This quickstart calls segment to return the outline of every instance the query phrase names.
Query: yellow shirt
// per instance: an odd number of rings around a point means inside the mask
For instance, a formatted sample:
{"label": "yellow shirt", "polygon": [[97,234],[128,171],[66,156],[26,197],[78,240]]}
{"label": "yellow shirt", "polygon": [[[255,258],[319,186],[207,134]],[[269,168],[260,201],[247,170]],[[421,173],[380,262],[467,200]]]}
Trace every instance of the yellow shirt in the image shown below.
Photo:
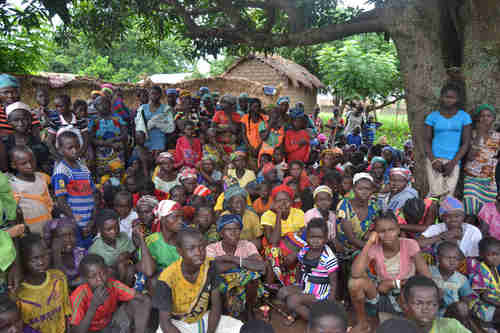
{"label": "yellow shirt", "polygon": [[69,299],[69,295],[67,281],[65,274],[58,270],[54,269],[49,269],[46,274],[46,280],[40,285],[33,285],[22,282],[17,294],[17,304],[20,311],[23,323],[29,325],[30,327],[43,333],[65,333],[66,329],[66,316],[70,316],[72,312]]}
{"label": "yellow shirt", "polygon": [[[282,224],[281,237],[291,232],[296,232],[305,227],[304,217],[304,213],[302,210],[292,207],[288,216],[287,220],[281,220]],[[269,210],[262,215],[261,220],[261,226],[269,226],[274,227],[276,222],[276,215],[273,211]]]}
{"label": "yellow shirt", "polygon": [[[222,192],[217,199],[214,207],[214,211],[221,211],[223,210],[224,196],[224,192]],[[252,202],[249,194],[247,197],[247,204],[248,206],[252,206]]]}
{"label": "yellow shirt", "polygon": [[210,292],[214,286],[208,288],[204,288],[207,283],[210,283],[208,273],[210,263],[214,258],[207,258],[200,268],[200,272],[195,282],[191,283],[185,279],[181,269],[182,257],[163,270],[163,272],[159,275],[158,280],[165,282],[171,290],[172,300],[172,314],[175,316],[188,323],[196,323],[209,310]]}
{"label": "yellow shirt", "polygon": [[257,179],[256,178],[254,171],[247,169],[245,169],[245,171],[242,177],[238,178],[236,174],[236,169],[228,169],[227,174],[228,172],[228,176],[236,178],[241,188],[246,188],[247,184]]}
{"label": "yellow shirt", "polygon": [[[242,219],[243,221],[243,228],[240,234],[240,239],[243,240],[249,240],[247,241],[253,240],[259,238],[263,235],[262,227],[260,223],[260,219],[256,213],[249,209],[246,209]],[[228,211],[224,211],[221,215],[232,214]]]}

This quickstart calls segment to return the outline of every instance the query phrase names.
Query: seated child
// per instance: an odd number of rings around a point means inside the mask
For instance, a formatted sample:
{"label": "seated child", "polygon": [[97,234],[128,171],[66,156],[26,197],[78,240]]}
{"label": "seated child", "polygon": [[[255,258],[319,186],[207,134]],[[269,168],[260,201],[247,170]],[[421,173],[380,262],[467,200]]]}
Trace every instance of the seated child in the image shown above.
{"label": "seated child", "polygon": [[211,155],[207,154],[203,156],[202,160],[198,163],[196,167],[199,174],[198,179],[198,183],[204,185],[208,187],[216,185],[218,182],[222,181],[222,173],[218,170],[216,168],[215,158]]}
{"label": "seated child", "polygon": [[118,215],[115,211],[108,209],[104,209],[97,212],[95,219],[96,226],[99,233],[98,237],[95,239],[94,243],[89,249],[89,254],[97,254],[102,257],[108,266],[113,267],[117,260],[119,255],[124,252],[132,253],[135,249],[132,241],[125,232],[120,232],[118,219],[119,219]]}
{"label": "seated child", "polygon": [[[496,201],[484,204],[479,213],[478,216],[481,222],[481,229],[483,232],[483,234],[488,234],[493,237],[500,240],[500,189],[497,195]],[[500,188],[500,184],[497,184],[499,188]]]}
{"label": "seated child", "polygon": [[[149,297],[135,292],[135,290],[108,276],[108,269],[103,258],[95,254],[90,254],[84,258],[80,264],[80,273],[85,283],[77,288],[71,295],[71,300],[73,311],[71,319],[72,332],[78,333],[97,332],[113,332],[113,326],[119,325],[121,329],[130,327],[130,321],[133,321],[133,333],[139,333],[146,332],[146,328],[149,318],[151,310],[151,301]],[[119,302],[125,303],[119,307]]]}
{"label": "seated child", "polygon": [[[278,297],[285,301],[288,309],[298,314],[304,319],[308,319],[311,314],[310,310],[310,306],[318,300],[335,300],[339,266],[335,255],[331,248],[326,244],[328,240],[328,228],[324,220],[318,218],[310,221],[305,230],[307,245],[300,250],[297,256],[300,266],[300,287],[292,286],[283,287],[279,292]],[[292,316],[288,318],[287,325],[293,323],[294,319]]]}
{"label": "seated child", "polygon": [[33,152],[26,146],[15,146],[10,152],[12,167],[16,173],[8,178],[15,198],[19,206],[22,211],[25,223],[29,226],[31,232],[41,233],[46,222],[52,219],[52,214],[53,202],[50,195],[48,185],[50,182],[50,177],[44,173],[36,172],[36,164]]}
{"label": "seated child", "polygon": [[137,219],[138,216],[136,212],[133,208],[133,199],[132,194],[126,191],[120,191],[115,195],[113,208],[118,215],[119,219],[120,232],[126,233],[129,238],[132,238],[132,222]]}
{"label": "seated child", "polygon": [[19,251],[24,272],[23,281],[16,293],[17,303],[23,323],[33,329],[43,333],[54,333],[58,332],[63,333],[67,332],[67,319],[71,314],[71,310],[67,280],[64,273],[55,269],[49,269],[50,261],[50,251],[45,244],[39,234],[32,233],[25,236],[20,240]]}
{"label": "seated child", "polygon": [[470,331],[463,326],[460,322],[455,319],[449,318],[441,318],[438,316],[439,312],[440,297],[439,288],[433,280],[427,277],[420,275],[416,275],[407,280],[403,288],[403,302],[402,307],[406,318],[415,322],[420,330],[420,332],[427,333],[469,333]]}
{"label": "seated child", "polygon": [[456,243],[448,242],[442,242],[438,247],[437,252],[438,266],[429,266],[433,281],[437,284],[441,291],[442,298],[440,306],[440,315],[446,317],[458,319],[466,328],[472,329],[471,319],[469,315],[468,304],[472,299],[473,291],[467,278],[457,271],[460,262],[463,256]]}
{"label": "seated child", "polygon": [[310,308],[306,333],[311,333],[333,332],[337,333],[346,333],[350,331],[350,327],[348,327],[348,316],[342,305],[331,300],[322,300],[312,304]]}
{"label": "seated child", "polygon": [[153,306],[159,310],[160,322],[160,327],[163,332],[177,332],[185,333],[198,331],[199,327],[206,327],[206,332],[227,333],[233,333],[239,330],[243,323],[236,319],[222,315],[222,298],[216,282],[216,272],[213,260],[206,257],[205,242],[201,233],[197,229],[187,228],[179,232],[177,239],[178,250],[181,257],[161,273],[158,279],[158,284],[153,295]]}
{"label": "seated child", "polygon": [[140,226],[142,231],[147,238],[152,232],[152,227],[155,217],[154,212],[159,203],[155,196],[148,195],[144,195],[137,201],[136,210],[138,217],[132,224],[134,229],[136,226]]}
{"label": "seated child", "polygon": [[70,287],[78,286],[81,282],[79,276],[79,265],[81,261],[87,254],[87,250],[81,247],[77,246],[76,242],[77,236],[77,226],[75,221],[66,217],[67,218],[54,219],[45,224],[43,231],[43,238],[47,245],[51,249],[52,263],[53,267],[58,269],[65,273],[67,279]]}
{"label": "seated child", "polygon": [[479,249],[481,261],[473,263],[471,268],[469,277],[472,288],[478,296],[472,303],[471,309],[473,316],[481,321],[481,326],[491,325],[492,323],[496,329],[500,323],[500,313],[499,309],[500,305],[500,279],[497,267],[500,265],[500,241],[492,237],[486,237],[481,240],[479,244]]}
{"label": "seated child", "polygon": [[186,121],[184,124],[184,128],[183,130],[184,136],[182,136],[177,140],[175,156],[175,167],[178,168],[187,167],[194,168],[199,161],[201,160],[202,156],[201,144],[200,140],[196,136],[195,128],[195,124],[191,121]]}
{"label": "seated child", "polygon": [[313,193],[315,208],[310,209],[306,212],[304,217],[306,226],[310,221],[316,218],[322,218],[326,222],[328,229],[328,241],[334,242],[336,239],[336,227],[337,229],[335,211],[332,211],[331,208],[333,196],[333,192],[328,186],[322,185],[316,188]]}
{"label": "seated child", "polygon": [[162,152],[157,156],[156,161],[157,166],[153,173],[152,180],[154,184],[155,190],[155,196],[160,200],[165,200],[169,198],[168,194],[171,189],[175,186],[180,184],[177,178],[177,172],[174,166],[174,157],[171,153],[167,152]]}
{"label": "seated child", "polygon": [[77,135],[71,131],[67,131],[62,133],[56,138],[63,157],[55,166],[52,176],[52,181],[58,208],[63,212],[65,216],[72,218],[77,222],[79,228],[82,229],[89,224],[94,207],[94,194],[95,188],[90,171],[83,163],[78,160],[77,152],[79,151],[80,144]]}
{"label": "seated child", "polygon": [[193,218],[192,225],[200,231],[207,242],[207,245],[217,242],[221,239],[216,227],[215,220],[215,215],[211,205],[203,205],[197,207]]}

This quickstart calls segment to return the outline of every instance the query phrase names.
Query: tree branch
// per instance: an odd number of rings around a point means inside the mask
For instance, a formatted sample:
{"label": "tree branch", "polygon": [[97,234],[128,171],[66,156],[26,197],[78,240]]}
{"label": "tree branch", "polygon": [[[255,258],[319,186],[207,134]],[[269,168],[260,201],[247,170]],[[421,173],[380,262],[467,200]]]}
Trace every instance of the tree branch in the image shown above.
{"label": "tree branch", "polygon": [[401,95],[397,97],[393,100],[392,101],[386,102],[382,104],[377,106],[369,107],[369,112],[384,108],[390,105],[394,104],[399,101],[406,98],[406,95]]}

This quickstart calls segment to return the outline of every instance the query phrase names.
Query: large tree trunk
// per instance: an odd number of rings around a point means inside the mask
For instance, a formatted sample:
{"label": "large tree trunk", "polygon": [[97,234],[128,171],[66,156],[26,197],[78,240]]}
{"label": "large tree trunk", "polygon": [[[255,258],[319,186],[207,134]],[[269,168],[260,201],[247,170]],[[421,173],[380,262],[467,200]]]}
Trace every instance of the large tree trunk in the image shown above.
{"label": "large tree trunk", "polygon": [[[406,0],[404,6],[399,9],[399,15],[395,15],[387,23],[387,28],[396,45],[401,65],[401,72],[406,90],[408,119],[415,146],[416,166],[415,178],[417,187],[423,196],[427,193],[428,183],[425,170],[424,139],[424,119],[431,111],[437,108],[440,89],[450,78],[446,73],[447,67],[460,66],[465,78],[467,107],[466,111],[471,112],[478,104],[489,103],[500,107],[500,7],[497,0],[466,0],[462,2],[451,0]],[[389,6],[397,7],[401,0],[389,1]]]}

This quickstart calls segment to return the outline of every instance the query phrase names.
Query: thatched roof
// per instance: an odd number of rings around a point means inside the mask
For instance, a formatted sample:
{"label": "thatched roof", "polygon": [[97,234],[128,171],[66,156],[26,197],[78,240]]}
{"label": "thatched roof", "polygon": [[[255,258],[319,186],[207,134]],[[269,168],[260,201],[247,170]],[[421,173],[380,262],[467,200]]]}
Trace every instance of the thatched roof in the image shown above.
{"label": "thatched roof", "polygon": [[241,58],[231,65],[222,76],[224,77],[230,74],[232,70],[244,62],[250,60],[254,60],[254,59],[266,64],[275,70],[280,74],[288,78],[296,88],[301,85],[310,89],[317,88],[325,88],[325,86],[317,77],[312,74],[304,67],[288,59],[286,59],[278,55],[268,55],[256,54]]}

